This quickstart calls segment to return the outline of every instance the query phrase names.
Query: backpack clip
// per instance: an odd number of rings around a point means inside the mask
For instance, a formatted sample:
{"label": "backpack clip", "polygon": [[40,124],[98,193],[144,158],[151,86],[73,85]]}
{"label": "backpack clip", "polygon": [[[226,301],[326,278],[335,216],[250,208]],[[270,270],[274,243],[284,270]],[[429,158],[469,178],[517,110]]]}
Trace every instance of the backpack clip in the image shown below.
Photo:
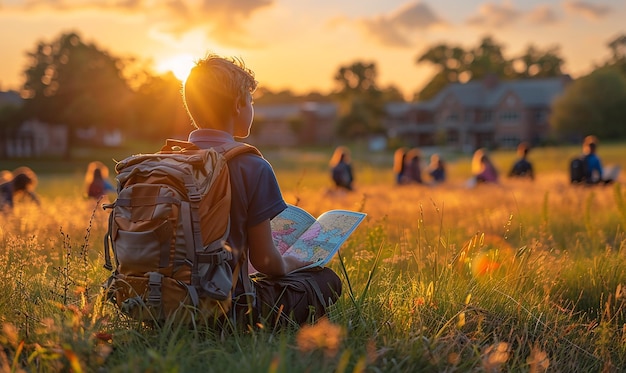
{"label": "backpack clip", "polygon": [[148,305],[152,306],[156,306],[160,305],[162,296],[161,288],[162,284],[163,275],[159,273],[155,272],[149,272],[148,290],[148,294],[146,298]]}
{"label": "backpack clip", "polygon": [[214,253],[197,253],[197,263],[206,263],[214,265],[218,265],[224,262],[232,259],[232,253],[226,250],[222,250]]}

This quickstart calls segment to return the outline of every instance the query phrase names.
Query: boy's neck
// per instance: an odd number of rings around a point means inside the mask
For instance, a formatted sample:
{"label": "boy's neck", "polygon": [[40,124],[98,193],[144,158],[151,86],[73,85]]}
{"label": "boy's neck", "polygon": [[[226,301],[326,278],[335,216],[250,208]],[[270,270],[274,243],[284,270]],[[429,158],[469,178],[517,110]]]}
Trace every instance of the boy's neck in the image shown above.
{"label": "boy's neck", "polygon": [[209,136],[215,138],[221,138],[225,140],[234,140],[233,134],[223,130],[210,128],[199,128],[192,131],[189,135],[189,139],[191,140],[195,137],[205,136]]}

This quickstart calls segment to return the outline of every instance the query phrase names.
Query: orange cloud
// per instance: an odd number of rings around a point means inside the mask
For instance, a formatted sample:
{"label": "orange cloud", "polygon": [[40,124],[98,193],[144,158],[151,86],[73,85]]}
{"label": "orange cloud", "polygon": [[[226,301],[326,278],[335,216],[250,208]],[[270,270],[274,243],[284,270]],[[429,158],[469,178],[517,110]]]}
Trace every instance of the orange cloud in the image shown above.
{"label": "orange cloud", "polygon": [[527,19],[533,24],[553,24],[558,22],[559,18],[554,10],[548,5],[539,5],[527,14]]}
{"label": "orange cloud", "polygon": [[588,19],[592,20],[596,20],[601,18],[607,15],[611,10],[609,6],[590,3],[591,2],[579,1],[575,1],[569,0],[563,2],[563,8],[567,11],[571,13],[580,15]]}
{"label": "orange cloud", "polygon": [[72,12],[86,10],[94,10],[125,13],[132,12],[141,13],[162,31],[178,35],[194,30],[204,30],[212,39],[225,45],[238,46],[250,46],[254,44],[251,39],[251,35],[245,28],[245,23],[259,11],[274,4],[274,0],[253,0],[219,1],[199,0],[193,1],[177,0],[159,1],[137,0],[104,0],[98,1],[82,0],[30,0],[17,5],[12,5],[11,9],[28,13],[36,11]]}
{"label": "orange cloud", "polygon": [[418,2],[407,4],[388,15],[383,15],[373,18],[364,18],[357,21],[362,30],[367,36],[372,38],[381,44],[388,46],[401,47],[409,47],[413,45],[411,41],[411,34],[416,31],[424,30],[436,25],[446,24],[445,22],[432,11],[428,4]]}
{"label": "orange cloud", "polygon": [[503,27],[512,24],[522,17],[523,13],[517,9],[510,3],[506,3],[501,5],[493,3],[485,3],[480,6],[477,15],[472,16],[467,19],[467,24],[475,26],[484,26]]}

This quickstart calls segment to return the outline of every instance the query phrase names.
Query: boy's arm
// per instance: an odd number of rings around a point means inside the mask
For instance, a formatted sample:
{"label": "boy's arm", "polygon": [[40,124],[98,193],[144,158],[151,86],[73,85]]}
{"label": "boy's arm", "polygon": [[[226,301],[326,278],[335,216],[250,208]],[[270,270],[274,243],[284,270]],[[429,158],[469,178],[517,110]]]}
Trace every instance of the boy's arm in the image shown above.
{"label": "boy's arm", "polygon": [[271,276],[282,276],[296,269],[309,264],[309,262],[304,262],[292,256],[287,256],[283,257],[275,246],[272,238],[270,220],[268,219],[253,227],[248,228],[249,257],[252,265],[261,273]]}

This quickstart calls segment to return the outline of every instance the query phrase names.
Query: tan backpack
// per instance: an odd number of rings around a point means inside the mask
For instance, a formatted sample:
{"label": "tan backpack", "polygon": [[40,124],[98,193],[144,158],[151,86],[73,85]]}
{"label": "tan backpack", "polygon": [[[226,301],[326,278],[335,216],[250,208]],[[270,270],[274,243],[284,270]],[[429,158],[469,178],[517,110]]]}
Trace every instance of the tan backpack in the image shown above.
{"label": "tan backpack", "polygon": [[[260,154],[257,149],[247,144],[237,143],[218,148],[200,149],[192,143],[168,139],[161,151],[153,154],[139,154],[128,157],[116,165],[118,189],[118,197],[114,203],[103,206],[110,211],[108,232],[105,236],[105,268],[114,271],[106,284],[110,298],[124,313],[137,320],[159,323],[171,318],[185,322],[211,321],[226,315],[231,308],[232,294],[240,271],[244,271],[244,289],[249,290],[247,265],[242,265],[244,254],[235,268],[231,268],[232,251],[226,242],[230,226],[231,189],[227,161],[238,154],[247,153]],[[114,253],[115,267],[111,263],[110,250]]]}

